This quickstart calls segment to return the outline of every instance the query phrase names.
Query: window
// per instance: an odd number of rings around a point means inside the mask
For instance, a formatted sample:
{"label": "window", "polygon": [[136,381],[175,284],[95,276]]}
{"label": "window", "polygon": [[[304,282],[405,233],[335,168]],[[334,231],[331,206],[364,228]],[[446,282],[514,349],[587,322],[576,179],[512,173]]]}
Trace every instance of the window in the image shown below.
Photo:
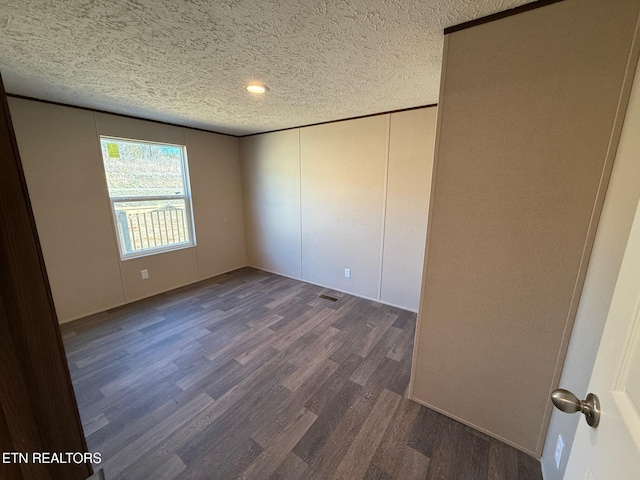
{"label": "window", "polygon": [[110,200],[122,259],[131,258],[191,246],[195,244],[191,207],[191,200],[185,146],[151,143],[105,137],[100,137],[101,147]]}

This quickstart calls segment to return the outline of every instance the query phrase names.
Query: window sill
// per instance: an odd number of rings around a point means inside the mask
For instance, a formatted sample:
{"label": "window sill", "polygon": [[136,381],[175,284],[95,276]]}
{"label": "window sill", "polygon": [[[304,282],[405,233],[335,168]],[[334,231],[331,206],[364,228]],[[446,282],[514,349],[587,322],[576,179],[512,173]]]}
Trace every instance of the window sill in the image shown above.
{"label": "window sill", "polygon": [[148,250],[130,254],[125,257],[121,256],[119,261],[124,262],[150,256],[169,253],[196,247],[196,243],[187,244],[181,245],[164,248]]}

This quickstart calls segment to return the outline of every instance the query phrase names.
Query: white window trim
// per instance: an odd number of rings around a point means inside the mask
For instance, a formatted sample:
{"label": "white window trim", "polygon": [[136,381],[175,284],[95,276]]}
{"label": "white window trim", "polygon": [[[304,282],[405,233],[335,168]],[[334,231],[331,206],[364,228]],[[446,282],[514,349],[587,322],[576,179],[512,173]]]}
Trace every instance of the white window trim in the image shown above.
{"label": "white window trim", "polygon": [[[120,260],[123,261],[195,247],[196,241],[195,223],[193,217],[192,198],[187,153],[185,145],[125,138],[112,136],[100,135],[99,140],[102,163],[109,200],[114,232],[118,246]],[[114,197],[110,196],[101,144],[102,140],[122,141],[147,145],[159,145],[179,148],[181,152],[182,168],[182,177],[184,189],[184,195],[137,196]],[[129,253],[125,253],[124,240],[119,230],[115,208],[115,203],[135,201],[153,201],[155,200],[185,200],[185,214],[190,241],[163,246],[146,248]]]}

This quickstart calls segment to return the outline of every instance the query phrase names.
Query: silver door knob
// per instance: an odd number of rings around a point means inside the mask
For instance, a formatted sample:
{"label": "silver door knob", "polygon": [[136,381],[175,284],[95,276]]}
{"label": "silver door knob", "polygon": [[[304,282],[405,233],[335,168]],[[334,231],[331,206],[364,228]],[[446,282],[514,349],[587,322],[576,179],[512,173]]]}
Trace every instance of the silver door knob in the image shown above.
{"label": "silver door knob", "polygon": [[594,428],[598,426],[600,418],[600,403],[598,398],[594,393],[589,393],[585,400],[580,400],[570,391],[563,389],[557,389],[552,392],[551,398],[555,407],[566,413],[572,413],[581,412],[585,415],[588,425]]}

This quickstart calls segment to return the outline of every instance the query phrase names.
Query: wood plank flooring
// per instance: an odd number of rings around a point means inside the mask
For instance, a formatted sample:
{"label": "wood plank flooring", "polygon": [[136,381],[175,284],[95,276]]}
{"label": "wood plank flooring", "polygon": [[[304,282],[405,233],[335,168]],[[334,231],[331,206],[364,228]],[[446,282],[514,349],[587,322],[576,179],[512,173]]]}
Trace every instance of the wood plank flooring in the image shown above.
{"label": "wood plank flooring", "polygon": [[[409,379],[415,317],[413,313],[250,268],[246,268],[177,290],[61,326],[80,411],[90,451],[102,453],[106,479],[380,479],[473,479],[541,480],[539,462],[521,452],[404,398]],[[337,303],[318,296],[327,295],[338,299]]]}

